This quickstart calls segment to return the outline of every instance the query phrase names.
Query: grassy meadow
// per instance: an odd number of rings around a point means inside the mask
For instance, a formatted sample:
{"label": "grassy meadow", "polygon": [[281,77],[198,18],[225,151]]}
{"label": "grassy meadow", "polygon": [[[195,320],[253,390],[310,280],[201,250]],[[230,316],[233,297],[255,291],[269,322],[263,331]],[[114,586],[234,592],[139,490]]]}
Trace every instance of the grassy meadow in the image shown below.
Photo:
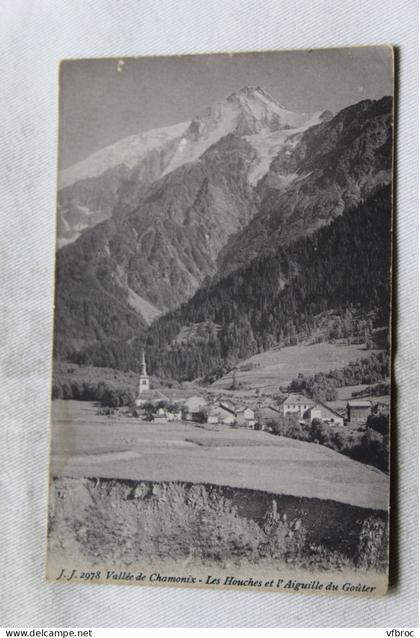
{"label": "grassy meadow", "polygon": [[333,500],[358,506],[379,509],[387,509],[388,477],[377,469],[357,462],[321,445],[271,435],[265,432],[233,428],[223,425],[203,425],[190,422],[154,423],[123,415],[106,416],[98,414],[93,403],[57,400],[52,403],[52,428],[51,471],[54,476],[97,477],[157,481],[182,481],[194,483],[207,483],[259,490],[274,493]]}
{"label": "grassy meadow", "polygon": [[[366,356],[373,351],[367,351],[364,345],[357,344],[349,345],[324,343],[310,345],[299,345],[280,348],[275,348],[253,356],[246,360],[241,361],[236,372],[237,382],[245,389],[259,389],[266,392],[278,391],[279,386],[288,385],[300,372],[307,376],[322,372],[328,372],[333,369],[342,368],[351,362]],[[228,389],[232,383],[232,373],[214,382],[212,388]]]}

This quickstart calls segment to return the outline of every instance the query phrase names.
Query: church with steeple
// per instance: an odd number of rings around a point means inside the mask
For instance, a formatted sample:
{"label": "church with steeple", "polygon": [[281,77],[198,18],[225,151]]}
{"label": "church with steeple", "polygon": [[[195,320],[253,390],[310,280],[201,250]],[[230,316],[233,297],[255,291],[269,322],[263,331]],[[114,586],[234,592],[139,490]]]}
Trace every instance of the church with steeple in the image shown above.
{"label": "church with steeple", "polygon": [[143,349],[139,381],[139,397],[145,392],[150,391],[150,382],[149,377],[147,373],[145,353]]}
{"label": "church with steeple", "polygon": [[145,404],[163,400],[167,400],[167,397],[163,393],[158,390],[150,390],[150,379],[148,374],[146,364],[145,353],[143,350],[139,378],[138,395],[135,401],[136,406],[140,407]]}

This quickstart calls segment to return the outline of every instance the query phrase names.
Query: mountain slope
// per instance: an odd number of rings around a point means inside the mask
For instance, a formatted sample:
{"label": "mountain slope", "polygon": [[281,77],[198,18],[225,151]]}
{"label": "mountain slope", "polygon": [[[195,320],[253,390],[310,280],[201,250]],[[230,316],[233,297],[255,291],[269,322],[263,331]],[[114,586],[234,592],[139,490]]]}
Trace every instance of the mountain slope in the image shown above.
{"label": "mountain slope", "polygon": [[297,135],[288,137],[271,164],[268,172],[257,186],[261,199],[260,212],[245,229],[230,241],[219,258],[221,275],[246,265],[252,258],[275,251],[278,246],[286,246],[300,237],[309,235],[344,212],[362,202],[379,187],[390,183],[392,178],[392,100],[388,97],[376,101],[366,100],[342,110],[334,117]]}
{"label": "mountain slope", "polygon": [[97,152],[73,166],[62,171],[59,176],[58,213],[58,245],[62,246],[75,240],[85,230],[108,218],[114,213],[118,215],[125,214],[135,208],[145,189],[156,180],[189,162],[195,161],[209,148],[225,136],[232,133],[239,136],[249,136],[282,131],[301,130],[319,120],[316,114],[296,114],[284,108],[271,96],[260,87],[245,87],[224,100],[208,107],[190,122],[185,122],[172,126],[153,130],[126,138]]}
{"label": "mountain slope", "polygon": [[162,170],[175,152],[182,134],[188,128],[188,123],[181,123],[175,126],[158,129],[125,138],[97,152],[73,166],[62,171],[59,175],[57,242],[60,247],[75,240],[85,229],[90,228],[110,217],[120,197],[120,188],[125,181],[131,179],[133,171],[144,188],[161,176]]}
{"label": "mountain slope", "polygon": [[[158,320],[148,331],[148,347],[151,369],[154,374],[182,379],[190,379],[207,375],[210,371],[232,365],[238,361],[281,342],[295,342],[300,338],[308,338],[317,324],[317,316],[332,310],[339,320],[350,325],[349,330],[364,333],[369,317],[378,325],[387,325],[389,316],[390,290],[391,188],[384,187],[371,196],[365,203],[347,211],[311,236],[303,238],[284,249],[278,249],[275,254],[254,260],[247,268],[233,273],[218,282],[199,290],[189,302]],[[178,338],[186,326],[202,326],[186,342]]]}
{"label": "mountain slope", "polygon": [[159,377],[189,380],[228,370],[240,360],[281,343],[296,343],[311,336],[325,313],[331,313],[349,334],[363,334],[373,320],[373,328],[387,324],[389,315],[390,288],[391,187],[382,187],[362,204],[348,211],[309,237],[305,237],[274,254],[256,259],[245,269],[239,270],[216,282],[203,287],[186,303],[154,322],[145,333],[127,343],[125,339],[104,340],[67,353],[74,362],[136,370],[144,347],[146,341],[150,372]]}
{"label": "mountain slope", "polygon": [[[146,325],[144,308],[147,303],[146,318],[175,306],[189,298],[205,280],[215,274],[217,256],[229,237],[246,225],[257,210],[254,195],[247,178],[256,151],[244,140],[229,134],[208,150],[198,161],[182,166],[159,180],[149,188],[138,209],[129,215],[113,218],[86,232],[74,243],[61,249],[57,255],[56,286],[56,353],[62,356],[91,344],[117,338],[125,341],[144,332]],[[109,299],[120,304],[119,326],[110,322],[106,310]]]}

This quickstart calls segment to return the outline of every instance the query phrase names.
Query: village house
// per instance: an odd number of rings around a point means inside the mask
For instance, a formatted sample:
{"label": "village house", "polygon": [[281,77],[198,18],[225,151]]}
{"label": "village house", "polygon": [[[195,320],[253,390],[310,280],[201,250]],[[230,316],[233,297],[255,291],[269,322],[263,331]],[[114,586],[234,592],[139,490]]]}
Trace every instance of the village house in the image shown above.
{"label": "village house", "polygon": [[206,401],[202,396],[194,395],[189,397],[183,401],[179,404],[181,408],[182,412],[182,419],[189,421],[202,421],[202,412],[206,405]]}
{"label": "village house", "polygon": [[302,419],[305,412],[310,408],[314,407],[314,402],[308,398],[303,395],[297,394],[289,394],[283,401],[280,406],[280,410],[283,416],[295,415]]}
{"label": "village house", "polygon": [[370,415],[372,406],[370,401],[366,400],[359,399],[349,400],[346,407],[347,411],[347,420],[349,425],[360,425],[366,423],[368,416]]}
{"label": "village house", "polygon": [[194,420],[207,422],[205,423],[210,424],[217,424],[221,423],[225,425],[231,425],[236,421],[236,417],[234,413],[230,410],[220,405],[220,404],[215,403],[213,404],[207,405],[196,415]]}
{"label": "village house", "polygon": [[239,408],[236,414],[236,420],[238,425],[247,427],[249,428],[253,428],[256,422],[255,415],[254,411],[250,408],[246,406]]}
{"label": "village house", "polygon": [[146,406],[144,405],[151,404],[155,405],[161,402],[168,402],[167,396],[160,391],[156,389],[150,390],[150,389],[144,391],[139,395],[135,401],[135,405],[140,408]]}
{"label": "village house", "polygon": [[203,397],[196,395],[189,397],[182,402],[182,407],[184,413],[192,415],[199,412],[206,406],[206,401]]}
{"label": "village house", "polygon": [[259,418],[264,421],[266,421],[274,419],[278,419],[279,416],[283,416],[283,412],[278,408],[268,404],[266,404],[259,408],[258,411]]}
{"label": "village house", "polygon": [[166,423],[168,420],[168,415],[167,411],[163,408],[159,408],[153,416],[153,422],[158,423]]}
{"label": "village house", "polygon": [[182,419],[182,412],[180,407],[178,405],[178,409],[170,412],[168,412],[168,421],[181,421]]}
{"label": "village house", "polygon": [[218,424],[229,425],[238,424],[244,427],[253,428],[256,422],[255,419],[254,411],[246,406],[243,407],[237,410],[229,403],[223,401],[219,403],[217,400],[211,403],[206,403],[201,407],[199,411],[191,413],[190,420],[201,422],[205,422],[209,424]]}
{"label": "village house", "polygon": [[318,419],[326,423],[333,425],[344,426],[344,417],[334,410],[328,406],[321,402],[319,402],[308,409],[304,414],[304,418],[312,422],[313,419]]}
{"label": "village house", "polygon": [[162,423],[173,422],[182,420],[182,415],[181,410],[179,406],[174,406],[169,409],[165,407],[159,407],[156,411],[153,416],[153,422],[158,423]]}
{"label": "village house", "polygon": [[230,412],[235,413],[236,408],[235,404],[232,400],[224,398],[222,399],[220,399],[219,402],[220,406],[226,409],[232,411]]}
{"label": "village house", "polygon": [[188,389],[182,388],[165,388],[164,392],[172,404],[182,405],[188,400],[196,396],[197,394]]}
{"label": "village house", "polygon": [[235,412],[230,409],[223,406],[223,405],[219,404],[214,410],[218,413],[220,422],[226,425],[231,425],[236,422],[236,417]]}
{"label": "village house", "polygon": [[209,424],[218,424],[220,416],[219,413],[215,407],[210,407],[207,411],[206,418],[206,422]]}

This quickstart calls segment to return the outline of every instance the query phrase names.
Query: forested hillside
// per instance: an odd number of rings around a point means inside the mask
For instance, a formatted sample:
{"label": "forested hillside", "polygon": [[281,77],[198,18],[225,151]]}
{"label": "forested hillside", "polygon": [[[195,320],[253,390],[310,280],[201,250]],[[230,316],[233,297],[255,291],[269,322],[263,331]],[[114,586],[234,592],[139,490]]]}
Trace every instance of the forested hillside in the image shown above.
{"label": "forested hillside", "polygon": [[[386,325],[388,321],[390,290],[390,222],[391,192],[389,186],[380,190],[363,205],[351,210],[311,236],[300,240],[288,248],[278,250],[276,255],[256,260],[245,270],[234,273],[213,286],[199,290],[190,302],[156,322],[147,334],[152,367],[157,375],[168,371],[175,376],[178,370],[186,379],[204,375],[212,368],[237,361],[284,340],[310,335],[317,315],[331,308],[344,318],[348,312],[362,317],[375,310],[375,325]],[[211,321],[207,338],[201,337],[198,343],[173,343],[182,325]]]}
{"label": "forested hillside", "polygon": [[[230,368],[239,360],[279,343],[293,343],[310,337],[321,313],[331,310],[341,319],[341,336],[346,337],[376,326],[387,325],[390,299],[390,252],[391,188],[385,187],[380,189],[362,205],[350,210],[309,237],[303,238],[286,248],[279,248],[275,255],[254,260],[250,266],[198,291],[190,301],[156,321],[147,331],[147,349],[150,371],[157,376],[165,378],[190,379],[204,376],[213,370]],[[113,341],[89,348],[70,357],[75,362],[137,370],[144,339],[134,339],[130,342]]]}
{"label": "forested hillside", "polygon": [[[75,352],[85,350],[90,344],[107,349],[116,340],[125,345],[118,346],[117,350],[126,347],[129,339],[145,335],[147,313],[152,316],[175,306],[192,295],[206,277],[215,274],[217,255],[229,236],[244,226],[255,212],[254,194],[247,181],[247,176],[255,151],[246,141],[229,134],[208,150],[199,161],[180,167],[151,186],[141,206],[129,215],[111,219],[86,232],[74,243],[61,249],[57,254],[56,277],[55,352],[59,358],[71,360]],[[108,363],[112,368],[115,364],[112,356]]]}

